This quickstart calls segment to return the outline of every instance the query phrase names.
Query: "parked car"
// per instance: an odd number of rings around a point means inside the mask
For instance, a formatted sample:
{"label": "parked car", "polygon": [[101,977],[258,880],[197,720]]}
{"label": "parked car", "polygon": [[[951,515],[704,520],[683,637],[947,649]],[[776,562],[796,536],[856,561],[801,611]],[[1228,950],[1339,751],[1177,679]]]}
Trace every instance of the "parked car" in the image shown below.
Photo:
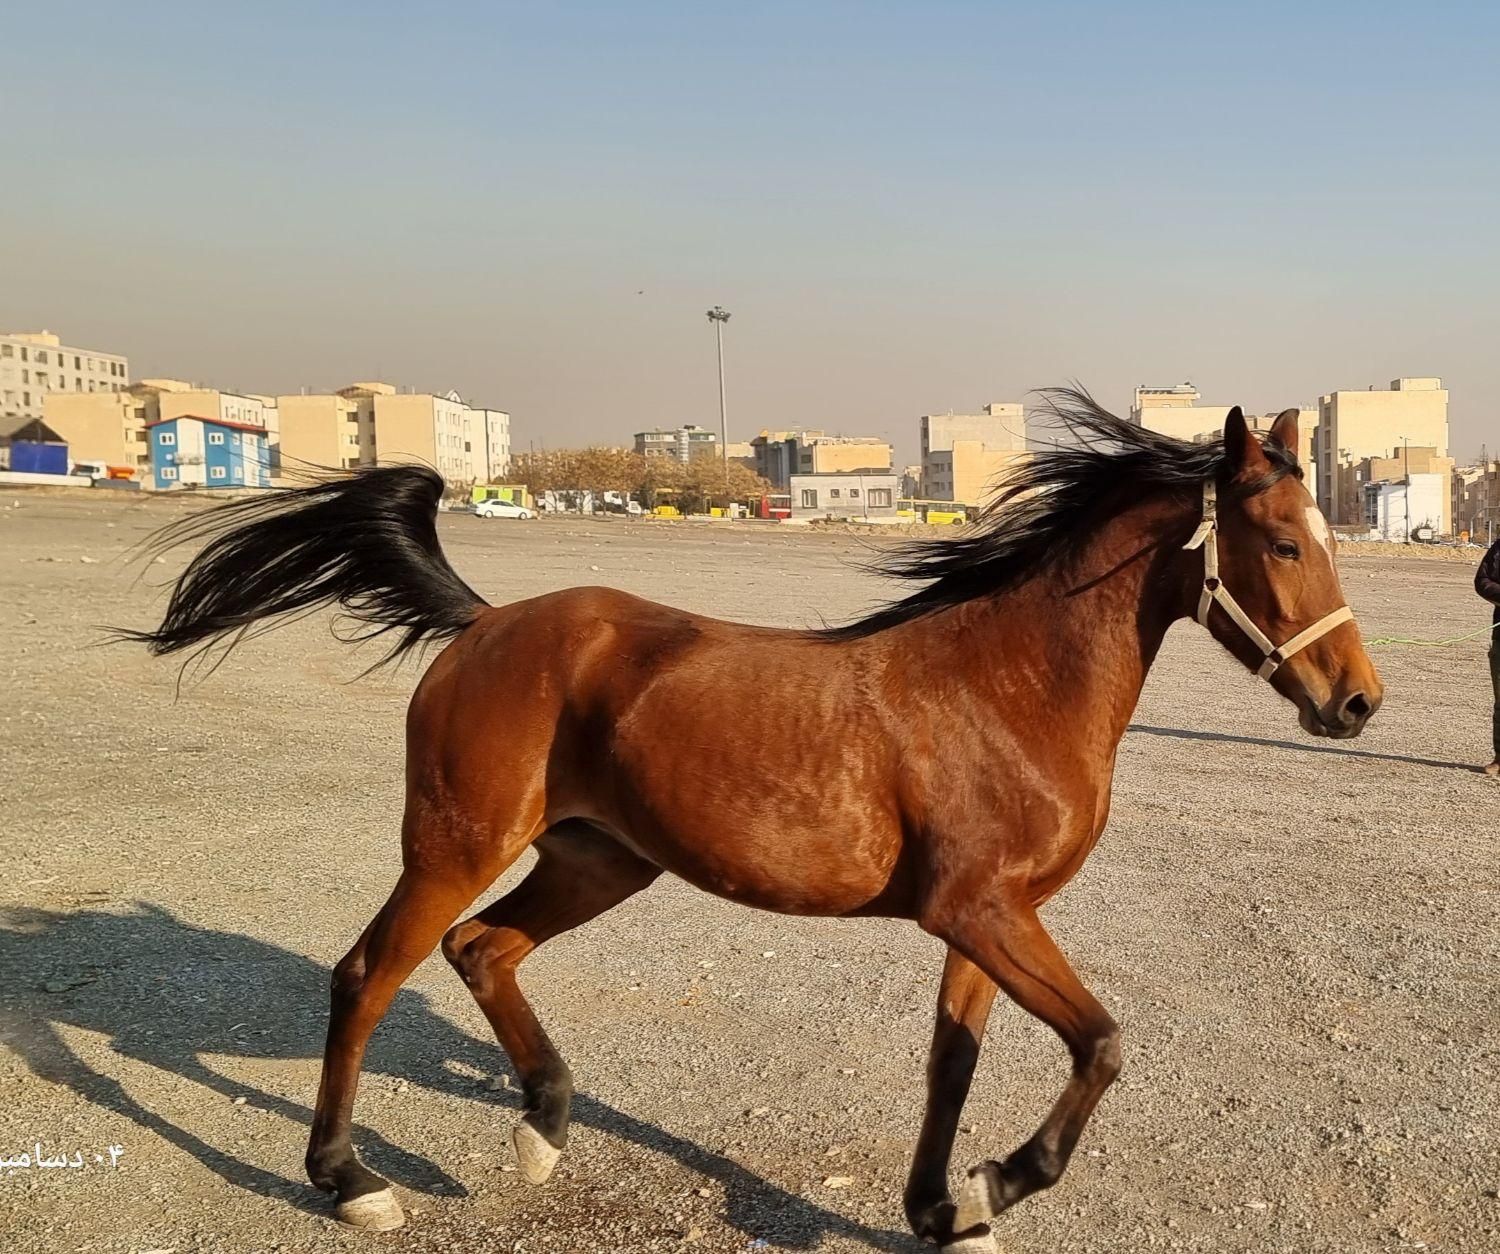
{"label": "parked car", "polygon": [[482,518],[497,518],[530,519],[535,516],[532,510],[498,498],[493,498],[478,503],[474,508],[475,514]]}

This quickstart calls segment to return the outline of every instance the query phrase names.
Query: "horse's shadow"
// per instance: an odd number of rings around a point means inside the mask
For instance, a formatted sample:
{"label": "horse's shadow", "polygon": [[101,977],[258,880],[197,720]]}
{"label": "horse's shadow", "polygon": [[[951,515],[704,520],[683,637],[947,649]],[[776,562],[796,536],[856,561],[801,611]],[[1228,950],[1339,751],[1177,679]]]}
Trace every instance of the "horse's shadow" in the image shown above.
{"label": "horse's shadow", "polygon": [[[0,1040],[20,1055],[32,1072],[132,1121],[189,1154],[230,1184],[326,1216],[331,1205],[308,1184],[263,1169],[179,1126],[73,1052],[58,1030],[62,1023],[107,1036],[116,1053],[308,1126],[311,1109],[219,1073],[203,1061],[203,1054],[278,1060],[320,1056],[330,973],[326,967],[290,951],[240,935],[197,927],[155,905],[138,904],[126,914],[84,909],[71,913],[13,907],[0,914]],[[668,1156],[693,1172],[718,1180],[724,1188],[727,1222],[749,1236],[783,1248],[814,1248],[826,1234],[851,1238],[881,1250],[910,1251],[914,1240],[899,1232],[872,1228],[789,1193],[731,1160],[580,1092],[574,1102],[575,1121]],[[497,1044],[475,1040],[433,1011],[424,995],[405,988],[399,993],[367,1052],[363,1074],[386,1076],[468,1099],[515,1109],[520,1098],[513,1089],[491,1090],[473,1077],[505,1074],[512,1069]],[[430,1161],[396,1147],[369,1128],[356,1127],[355,1141],[370,1167],[419,1192],[463,1196],[465,1188]]]}

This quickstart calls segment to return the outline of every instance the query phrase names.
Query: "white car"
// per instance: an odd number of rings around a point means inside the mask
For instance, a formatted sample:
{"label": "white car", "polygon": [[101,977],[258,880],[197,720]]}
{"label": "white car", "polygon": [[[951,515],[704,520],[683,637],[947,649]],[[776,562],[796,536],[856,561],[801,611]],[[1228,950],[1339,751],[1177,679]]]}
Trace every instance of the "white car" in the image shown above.
{"label": "white car", "polygon": [[499,518],[530,519],[535,516],[533,511],[498,498],[491,498],[477,504],[474,511],[477,516],[484,518]]}

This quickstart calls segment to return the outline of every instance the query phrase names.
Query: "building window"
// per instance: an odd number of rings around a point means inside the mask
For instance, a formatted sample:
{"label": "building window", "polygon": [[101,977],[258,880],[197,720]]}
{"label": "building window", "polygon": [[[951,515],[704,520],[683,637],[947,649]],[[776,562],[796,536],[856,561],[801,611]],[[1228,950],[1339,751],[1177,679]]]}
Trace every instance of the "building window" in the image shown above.
{"label": "building window", "polygon": [[171,432],[160,432],[158,438],[159,444],[163,446],[170,446],[175,445],[175,434]]}
{"label": "building window", "polygon": [[851,488],[849,491],[849,497],[852,499],[858,499],[860,496],[860,488]]}
{"label": "building window", "polygon": [[14,346],[10,344],[0,344],[0,357],[7,358],[12,358],[14,354]]}
{"label": "building window", "polygon": [[26,346],[22,346],[20,350],[20,356],[22,361],[28,361],[29,359],[28,350]]}
{"label": "building window", "polygon": [[215,445],[222,445],[224,442],[224,434],[221,432],[210,432],[208,438],[208,443]]}
{"label": "building window", "polygon": [[841,490],[837,488],[831,488],[829,491],[829,496],[831,500],[836,500],[840,498]]}
{"label": "building window", "polygon": [[44,350],[39,350],[37,354],[37,364],[48,364],[48,353]]}
{"label": "building window", "polygon": [[818,495],[816,489],[802,489],[801,494],[801,506],[804,508],[816,509],[818,506]]}
{"label": "building window", "polygon": [[239,433],[234,433],[232,436],[232,443],[235,447],[241,444],[241,437]]}
{"label": "building window", "polygon": [[226,474],[224,467],[215,466],[210,468],[210,477],[214,479],[224,479]]}
{"label": "building window", "polygon": [[83,369],[82,364],[82,360],[80,356],[75,355],[74,360],[74,367],[75,371],[80,371]]}
{"label": "building window", "polygon": [[174,467],[165,467],[160,472],[162,480],[176,480],[178,476],[178,470]]}
{"label": "building window", "polygon": [[30,371],[24,368],[21,372],[23,384],[30,384]]}
{"label": "building window", "polygon": [[890,507],[892,503],[892,494],[890,489],[870,489],[867,498],[870,507],[875,508]]}

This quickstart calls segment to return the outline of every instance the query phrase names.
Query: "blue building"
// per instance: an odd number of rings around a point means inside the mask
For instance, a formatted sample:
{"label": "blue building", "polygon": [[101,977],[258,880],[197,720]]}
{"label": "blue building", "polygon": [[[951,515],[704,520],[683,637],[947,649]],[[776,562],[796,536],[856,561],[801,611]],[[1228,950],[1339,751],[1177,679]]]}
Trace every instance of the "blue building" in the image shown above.
{"label": "blue building", "polygon": [[153,485],[160,490],[182,487],[211,488],[270,487],[270,458],[266,430],[260,427],[228,420],[185,415],[147,424]]}

